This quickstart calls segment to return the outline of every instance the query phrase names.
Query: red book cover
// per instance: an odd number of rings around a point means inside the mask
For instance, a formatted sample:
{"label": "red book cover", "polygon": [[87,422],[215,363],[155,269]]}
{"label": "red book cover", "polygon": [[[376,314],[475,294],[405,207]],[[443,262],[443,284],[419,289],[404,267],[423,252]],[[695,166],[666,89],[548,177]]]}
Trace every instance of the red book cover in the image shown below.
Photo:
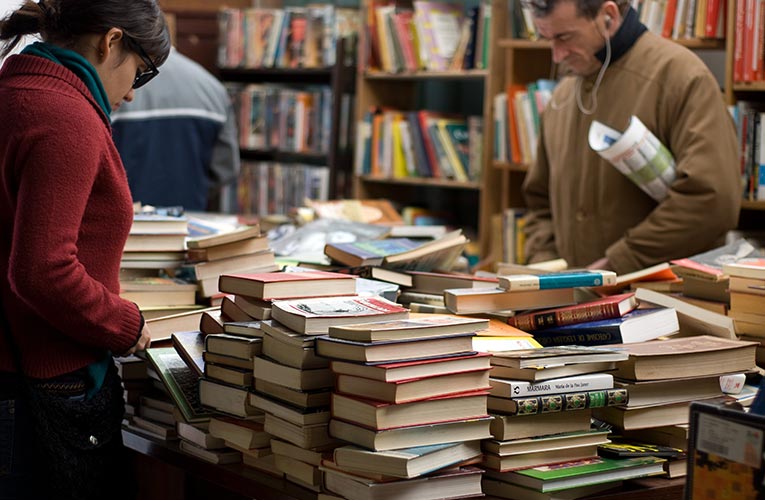
{"label": "red book cover", "polygon": [[510,155],[512,162],[519,165],[523,163],[520,146],[520,140],[518,126],[517,116],[515,108],[515,94],[526,91],[526,86],[521,84],[513,84],[508,86],[506,90],[508,98],[508,115],[507,120],[508,124],[508,128],[507,132],[509,137],[510,151]]}
{"label": "red book cover", "polygon": [[[675,17],[677,14],[677,0],[667,0],[665,9],[664,20],[661,33],[662,37],[668,38],[672,38],[672,33],[674,25]],[[721,1],[719,0],[708,0],[710,3],[714,1]]]}
{"label": "red book cover", "polygon": [[508,318],[508,324],[526,331],[532,331],[547,328],[581,323],[619,317],[636,308],[638,304],[633,292],[624,294],[614,295],[590,302],[518,315]]}
{"label": "red book cover", "polygon": [[753,56],[755,52],[754,41],[754,37],[755,31],[754,26],[755,20],[756,0],[743,0],[746,2],[745,11],[745,22],[743,38],[743,61],[744,59],[742,81],[747,82],[754,81],[754,71],[752,63]]}
{"label": "red book cover", "polygon": [[721,0],[707,0],[706,7],[706,19],[704,32],[706,37],[711,38],[715,38],[717,34],[717,28],[720,21],[721,13],[721,8],[724,2]]}

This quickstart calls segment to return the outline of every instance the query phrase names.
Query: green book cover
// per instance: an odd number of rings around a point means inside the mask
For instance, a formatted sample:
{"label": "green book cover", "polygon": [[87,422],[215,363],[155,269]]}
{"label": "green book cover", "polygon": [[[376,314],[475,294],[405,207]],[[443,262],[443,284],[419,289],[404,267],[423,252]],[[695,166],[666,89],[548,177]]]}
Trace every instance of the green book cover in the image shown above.
{"label": "green book cover", "polygon": [[546,492],[558,491],[579,486],[597,484],[653,475],[664,473],[663,466],[664,459],[655,457],[638,457],[622,459],[615,459],[603,457],[592,458],[542,466],[510,472],[507,473],[509,482]]}
{"label": "green book cover", "polygon": [[187,365],[174,348],[168,347],[166,348],[151,348],[146,350],[146,358],[158,374],[173,400],[178,407],[187,423],[193,423],[208,420],[213,414],[201,406],[197,387],[199,376]]}

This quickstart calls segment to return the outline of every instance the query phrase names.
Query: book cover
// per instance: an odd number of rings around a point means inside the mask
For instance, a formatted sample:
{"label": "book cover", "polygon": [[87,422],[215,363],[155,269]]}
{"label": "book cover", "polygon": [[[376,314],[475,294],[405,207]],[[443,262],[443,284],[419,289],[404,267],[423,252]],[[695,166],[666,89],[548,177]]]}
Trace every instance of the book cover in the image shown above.
{"label": "book cover", "polygon": [[598,445],[598,455],[611,458],[623,458],[653,456],[663,458],[676,458],[685,455],[684,449],[674,448],[669,446],[625,440],[614,440],[608,443]]}
{"label": "book cover", "polygon": [[562,288],[605,286],[616,285],[616,274],[612,271],[593,271],[584,270],[580,271],[568,271],[535,275],[524,275],[520,274],[510,275],[498,275],[499,287],[509,292],[520,291],[540,290]]}
{"label": "book cover", "polygon": [[565,393],[507,399],[490,396],[488,400],[488,410],[505,414],[520,415],[531,415],[556,412],[581,410],[589,408],[601,408],[609,406],[620,406],[628,403],[628,393],[626,389],[608,389],[601,390]]}
{"label": "book cover", "polygon": [[532,312],[513,316],[507,319],[508,324],[526,331],[532,331],[555,327],[619,317],[636,308],[638,303],[633,292],[605,297],[601,299],[569,306]]}
{"label": "book cover", "polygon": [[362,342],[371,342],[385,340],[391,340],[423,338],[453,334],[473,333],[488,327],[489,321],[485,319],[475,318],[464,318],[447,315],[429,315],[406,319],[378,322],[356,325],[330,326],[328,331],[329,337]]}
{"label": "book cover", "polygon": [[679,330],[679,324],[676,311],[672,308],[657,308],[653,309],[637,309],[618,317],[586,322],[533,331],[534,339],[544,346],[576,345],[589,346],[643,342],[664,336],[676,334]]}
{"label": "book cover", "polygon": [[575,346],[556,346],[494,353],[491,361],[493,365],[507,366],[518,368],[538,368],[553,367],[561,365],[610,361],[622,361],[628,359],[628,354],[624,349]]}
{"label": "book cover", "polygon": [[358,342],[321,336],[316,339],[316,354],[330,358],[366,362],[392,362],[408,360],[428,356],[438,356],[473,353],[472,342],[473,334],[465,334],[441,336],[425,339],[385,340],[370,342]]}
{"label": "book cover", "polygon": [[334,374],[347,374],[387,382],[391,382],[421,377],[435,376],[444,374],[486,369],[490,368],[490,353],[473,353],[466,355],[455,355],[390,363],[363,364],[338,360],[331,361],[330,367]]}
{"label": "book cover", "polygon": [[490,394],[494,396],[508,398],[516,398],[573,392],[610,389],[614,387],[614,380],[612,375],[607,373],[594,373],[535,382],[490,378],[491,387]]}
{"label": "book cover", "polygon": [[173,346],[188,367],[196,373],[200,378],[204,373],[205,363],[203,357],[205,333],[199,331],[187,331],[183,332],[172,332],[171,337]]}
{"label": "book cover", "polygon": [[386,238],[388,239],[359,241],[343,243],[327,243],[324,248],[324,253],[333,260],[342,264],[350,266],[377,265],[381,265],[383,261],[384,257],[413,249],[423,244],[407,238]]}
{"label": "book cover", "polygon": [[170,395],[180,410],[186,422],[193,423],[207,421],[212,414],[209,410],[203,407],[200,401],[197,386],[199,378],[195,371],[191,370],[173,347],[166,348],[151,348],[146,350],[146,358],[154,369],[159,375],[163,384],[167,388]]}

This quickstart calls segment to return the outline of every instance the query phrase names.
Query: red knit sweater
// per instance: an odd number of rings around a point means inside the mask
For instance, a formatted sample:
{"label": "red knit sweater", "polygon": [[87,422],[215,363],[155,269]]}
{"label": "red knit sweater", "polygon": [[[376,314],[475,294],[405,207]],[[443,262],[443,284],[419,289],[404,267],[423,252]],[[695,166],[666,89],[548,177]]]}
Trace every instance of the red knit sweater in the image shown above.
{"label": "red knit sweater", "polygon": [[[136,305],[119,297],[119,270],[121,255],[132,220],[132,202],[123,165],[112,141],[109,121],[80,79],[63,66],[35,56],[17,55],[9,58],[0,72],[0,274],[0,290],[3,307],[21,351],[27,375],[43,378],[51,377],[83,367],[102,357],[107,349],[116,354],[124,352],[136,342],[142,319]],[[14,371],[5,336],[0,334],[0,371]]]}

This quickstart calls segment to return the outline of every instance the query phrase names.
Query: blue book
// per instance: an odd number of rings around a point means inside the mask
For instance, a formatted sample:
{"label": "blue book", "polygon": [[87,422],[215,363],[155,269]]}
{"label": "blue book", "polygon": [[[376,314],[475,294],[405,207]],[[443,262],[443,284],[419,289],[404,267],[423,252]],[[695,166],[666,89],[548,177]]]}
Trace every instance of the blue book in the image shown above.
{"label": "blue book", "polygon": [[580,270],[578,271],[567,271],[536,275],[528,274],[507,275],[499,276],[499,287],[509,292],[564,288],[609,286],[616,285],[616,272],[601,270]]}
{"label": "blue book", "polygon": [[349,266],[359,266],[368,265],[377,266],[381,265],[385,257],[407,251],[423,244],[407,238],[387,238],[379,240],[369,240],[350,242],[327,243],[324,249],[324,253],[334,261]]}
{"label": "blue book", "polygon": [[641,342],[651,340],[662,336],[671,335],[679,331],[679,325],[676,311],[672,308],[655,308],[653,309],[637,309],[620,317],[550,328],[533,332],[534,339],[543,346],[583,345],[588,346]]}

